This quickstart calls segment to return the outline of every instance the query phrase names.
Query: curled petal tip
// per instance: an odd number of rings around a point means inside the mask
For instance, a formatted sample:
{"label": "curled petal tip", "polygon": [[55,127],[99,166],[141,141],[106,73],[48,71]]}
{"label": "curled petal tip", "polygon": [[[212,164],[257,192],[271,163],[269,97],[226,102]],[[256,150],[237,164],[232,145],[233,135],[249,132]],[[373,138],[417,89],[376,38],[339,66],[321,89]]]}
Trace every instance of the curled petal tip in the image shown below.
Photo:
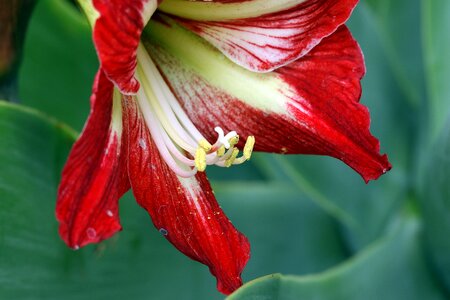
{"label": "curled petal tip", "polygon": [[379,168],[375,169],[371,172],[361,173],[362,176],[365,182],[368,183],[372,180],[377,180],[381,175],[385,174],[391,170],[392,166],[388,159],[388,157],[385,153],[384,155],[380,156],[378,167]]}
{"label": "curled petal tip", "polygon": [[134,78],[133,78],[129,81],[125,83],[127,84],[116,84],[122,94],[125,95],[131,96],[137,94],[138,91],[140,87],[140,84],[138,80]]}

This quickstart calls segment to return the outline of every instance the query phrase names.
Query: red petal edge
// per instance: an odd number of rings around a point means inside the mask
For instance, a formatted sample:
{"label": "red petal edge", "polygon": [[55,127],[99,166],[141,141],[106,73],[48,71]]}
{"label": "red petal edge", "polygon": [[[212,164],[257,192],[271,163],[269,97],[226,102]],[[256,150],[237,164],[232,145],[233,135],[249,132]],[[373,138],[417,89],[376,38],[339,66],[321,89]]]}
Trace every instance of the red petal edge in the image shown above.
{"label": "red petal edge", "polygon": [[[253,18],[233,20],[220,22],[212,21],[196,21],[177,18],[182,25],[206,39],[234,62],[252,71],[267,72],[289,63],[305,55],[323,39],[331,34],[341,25],[347,21],[359,0],[309,0],[286,10]],[[241,1],[214,1],[218,2],[243,2]]]}
{"label": "red petal edge", "polygon": [[[298,121],[297,128],[288,127],[283,133],[291,137],[296,135],[296,141],[284,140],[280,143],[283,153],[297,153],[299,149],[298,141],[301,140],[303,153],[327,155],[340,159],[360,174],[366,182],[374,180],[391,169],[387,155],[380,155],[380,142],[370,134],[370,114],[368,108],[359,103],[362,91],[360,82],[365,73],[364,57],[360,48],[345,25],[344,25],[315,48],[306,56],[276,71],[283,79],[296,89],[299,98],[290,103],[289,109]],[[311,106],[305,114],[301,99],[307,99]]]}
{"label": "red petal edge", "polygon": [[250,256],[250,246],[246,237],[236,230],[217,203],[210,186],[204,173],[200,173],[196,176],[187,179],[178,177],[168,167],[161,157],[152,139],[134,99],[130,98],[123,102],[123,111],[129,138],[129,174],[133,192],[139,204],[148,211],[155,226],[176,248],[189,257],[208,266],[211,272],[217,279],[217,287],[219,291],[225,294],[231,293],[242,285],[241,273]]}
{"label": "red petal edge", "polygon": [[113,85],[100,70],[96,77],[91,98],[91,112],[84,129],[80,137],[73,146],[66,164],[63,170],[61,182],[58,191],[56,210],[56,216],[59,223],[59,234],[69,247],[76,249],[90,243],[95,243],[108,238],[121,229],[118,211],[118,200],[129,188],[129,184],[126,169],[126,159],[122,155],[120,133],[113,131],[110,126],[111,121]]}
{"label": "red petal edge", "polygon": [[[379,155],[379,141],[371,135],[369,130],[370,120],[368,108],[358,103],[361,95],[361,86],[360,81],[365,72],[363,56],[359,47],[346,27],[343,26],[332,35],[326,38],[316,47],[302,58],[273,72],[291,87],[285,93],[291,96],[286,113],[282,114],[259,110],[208,83],[207,79],[190,71],[187,62],[180,62],[173,56],[159,47],[152,48],[152,55],[182,105],[193,122],[205,136],[213,140],[216,134],[213,130],[215,126],[220,126],[227,131],[236,130],[244,141],[249,135],[254,135],[256,139],[255,150],[288,154],[310,154],[327,155],[340,159],[360,174],[366,182],[376,179],[392,168],[386,155]],[[278,100],[267,98],[268,102]]]}
{"label": "red petal edge", "polygon": [[157,5],[163,0],[158,0],[156,4],[156,0],[131,0],[127,1],[119,0],[93,0],[94,7],[96,8],[100,15],[95,24],[94,28],[93,37],[102,68],[110,80],[113,81],[123,94],[135,94],[139,88],[139,83],[134,76],[136,66],[137,50],[143,28],[153,12],[146,10],[146,6],[152,5]]}

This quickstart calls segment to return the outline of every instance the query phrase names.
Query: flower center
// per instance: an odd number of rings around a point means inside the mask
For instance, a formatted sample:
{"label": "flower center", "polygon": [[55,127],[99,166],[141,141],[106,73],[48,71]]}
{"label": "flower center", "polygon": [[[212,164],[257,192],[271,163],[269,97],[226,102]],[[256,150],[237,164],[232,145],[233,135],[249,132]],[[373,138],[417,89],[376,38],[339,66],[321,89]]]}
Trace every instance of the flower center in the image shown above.
{"label": "flower center", "polygon": [[[242,163],[250,159],[255,141],[254,136],[249,136],[245,144],[242,157],[238,157],[239,149],[235,147],[239,140],[238,134],[234,131],[226,133],[219,127],[215,127],[218,137],[213,143],[205,138],[191,121],[170,89],[144,47],[140,45],[138,49],[138,56],[137,77],[141,83],[141,87],[136,96],[140,108],[152,137],[162,157],[170,168],[178,175],[182,177],[192,177],[199,171],[203,172],[209,164],[225,167]],[[145,141],[141,141],[139,146],[146,148]]]}

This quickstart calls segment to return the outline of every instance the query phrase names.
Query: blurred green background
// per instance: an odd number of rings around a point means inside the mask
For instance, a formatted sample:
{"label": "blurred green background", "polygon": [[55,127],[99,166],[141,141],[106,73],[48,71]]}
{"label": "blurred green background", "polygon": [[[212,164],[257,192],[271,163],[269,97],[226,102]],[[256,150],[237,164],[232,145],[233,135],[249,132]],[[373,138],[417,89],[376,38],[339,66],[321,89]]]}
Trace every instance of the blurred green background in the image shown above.
{"label": "blurred green background", "polygon": [[[450,0],[364,0],[356,9],[348,25],[364,51],[368,71],[363,83],[362,102],[371,110],[373,134],[381,140],[382,152],[388,153],[393,170],[367,186],[356,173],[339,161],[324,157],[257,154],[248,165],[224,170],[211,168],[209,172],[218,200],[236,227],[248,237],[252,246],[252,257],[243,275],[246,285],[228,298],[234,299],[450,299],[450,67]],[[105,242],[75,251],[69,250],[58,237],[54,210],[59,174],[76,135],[81,129],[89,111],[89,98],[92,81],[98,65],[87,22],[72,3],[60,0],[38,0],[27,32],[18,81],[20,106],[0,101],[0,299],[223,299],[206,267],[190,260],[174,249],[153,227],[146,212],[138,206],[128,193],[121,201],[122,232]]]}

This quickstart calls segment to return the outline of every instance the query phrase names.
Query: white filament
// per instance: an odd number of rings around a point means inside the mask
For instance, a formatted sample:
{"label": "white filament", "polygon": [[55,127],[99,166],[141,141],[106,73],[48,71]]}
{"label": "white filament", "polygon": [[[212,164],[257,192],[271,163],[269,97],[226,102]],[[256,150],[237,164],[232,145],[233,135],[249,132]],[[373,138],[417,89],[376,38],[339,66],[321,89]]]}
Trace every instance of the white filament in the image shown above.
{"label": "white filament", "polygon": [[[215,130],[218,135],[217,140],[211,144],[210,149],[205,149],[202,143],[207,140],[205,138],[191,121],[166,83],[144,47],[141,44],[138,49],[138,58],[137,77],[141,83],[141,87],[137,94],[137,101],[151,135],[160,154],[170,168],[180,177],[189,177],[193,176],[197,173],[196,162],[196,151],[203,148],[206,165],[211,165],[226,166],[226,160],[230,158],[233,152],[234,145],[230,145],[230,140],[237,137],[235,130],[225,134],[222,128],[216,126]],[[218,150],[222,147],[228,150],[221,157],[218,153]]]}

